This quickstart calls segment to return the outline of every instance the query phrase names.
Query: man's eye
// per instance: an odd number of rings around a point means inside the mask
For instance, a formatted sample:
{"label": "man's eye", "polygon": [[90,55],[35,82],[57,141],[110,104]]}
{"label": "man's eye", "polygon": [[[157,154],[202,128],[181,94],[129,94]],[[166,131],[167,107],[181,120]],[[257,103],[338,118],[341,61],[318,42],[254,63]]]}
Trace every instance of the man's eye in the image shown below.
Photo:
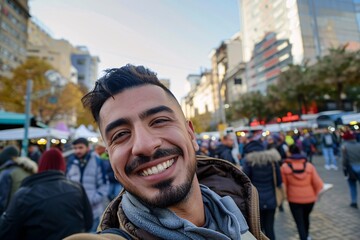
{"label": "man's eye", "polygon": [[152,125],[156,125],[164,123],[170,121],[169,119],[161,118],[159,119],[157,119],[152,122]]}
{"label": "man's eye", "polygon": [[114,134],[111,140],[111,143],[121,141],[131,132],[128,131],[121,131],[123,132],[118,132]]}

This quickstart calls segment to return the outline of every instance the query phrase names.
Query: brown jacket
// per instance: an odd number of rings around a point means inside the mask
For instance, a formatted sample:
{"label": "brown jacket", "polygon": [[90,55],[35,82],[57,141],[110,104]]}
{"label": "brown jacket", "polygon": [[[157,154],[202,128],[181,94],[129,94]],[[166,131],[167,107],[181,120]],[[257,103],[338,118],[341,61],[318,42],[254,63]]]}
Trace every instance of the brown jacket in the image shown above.
{"label": "brown jacket", "polygon": [[[227,161],[203,156],[197,156],[197,176],[200,183],[207,186],[221,196],[227,195],[232,197],[240,209],[248,223],[249,229],[255,238],[260,239],[268,239],[260,230],[260,219],[258,201],[258,195],[257,191],[245,174],[235,166]],[[121,205],[122,198],[121,194],[109,204],[104,213],[99,225],[98,230],[102,231],[109,228],[121,228],[135,239],[158,239],[150,233],[136,227],[128,220],[123,211]]]}

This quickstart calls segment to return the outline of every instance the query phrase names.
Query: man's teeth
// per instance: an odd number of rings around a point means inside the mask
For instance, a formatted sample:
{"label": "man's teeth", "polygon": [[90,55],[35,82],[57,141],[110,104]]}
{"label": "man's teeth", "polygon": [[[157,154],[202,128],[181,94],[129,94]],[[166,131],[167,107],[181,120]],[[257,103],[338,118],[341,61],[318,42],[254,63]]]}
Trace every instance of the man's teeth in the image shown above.
{"label": "man's teeth", "polygon": [[173,165],[174,161],[174,159],[172,159],[165,162],[159,164],[150,168],[143,170],[141,173],[142,176],[149,176],[154,174],[158,174],[164,171],[168,168]]}

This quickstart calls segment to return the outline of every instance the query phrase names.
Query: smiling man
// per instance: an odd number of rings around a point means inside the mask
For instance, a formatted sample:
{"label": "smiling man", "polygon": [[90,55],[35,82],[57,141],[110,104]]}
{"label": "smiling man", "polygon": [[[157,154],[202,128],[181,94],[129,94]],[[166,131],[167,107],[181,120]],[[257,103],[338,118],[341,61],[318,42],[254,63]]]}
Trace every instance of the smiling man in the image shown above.
{"label": "smiling man", "polygon": [[257,193],[247,177],[232,164],[222,160],[194,155],[199,147],[197,143],[192,123],[186,119],[179,104],[173,94],[159,82],[155,73],[141,66],[128,65],[123,67],[107,70],[106,74],[97,81],[95,88],[82,98],[84,106],[90,109],[94,118],[98,124],[109,154],[110,161],[116,177],[126,190],[110,203],[104,213],[98,229],[100,234],[114,233],[130,239],[266,239],[260,230]]}

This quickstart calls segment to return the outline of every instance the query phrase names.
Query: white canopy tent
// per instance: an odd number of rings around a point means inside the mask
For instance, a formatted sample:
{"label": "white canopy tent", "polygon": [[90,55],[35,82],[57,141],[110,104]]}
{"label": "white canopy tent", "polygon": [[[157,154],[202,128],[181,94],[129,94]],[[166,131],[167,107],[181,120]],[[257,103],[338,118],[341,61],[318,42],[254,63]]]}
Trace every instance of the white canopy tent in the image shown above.
{"label": "white canopy tent", "polygon": [[91,131],[83,125],[80,125],[75,131],[74,136],[75,140],[77,138],[83,137],[84,138],[98,138],[100,137],[98,133],[96,132]]}
{"label": "white canopy tent", "polygon": [[[45,129],[43,128],[30,127],[28,133],[28,137],[29,139],[40,138],[46,138],[50,137],[60,139],[68,139],[70,134],[70,133],[50,128]],[[15,129],[0,130],[0,140],[22,140],[24,137],[24,128],[17,128]]]}

